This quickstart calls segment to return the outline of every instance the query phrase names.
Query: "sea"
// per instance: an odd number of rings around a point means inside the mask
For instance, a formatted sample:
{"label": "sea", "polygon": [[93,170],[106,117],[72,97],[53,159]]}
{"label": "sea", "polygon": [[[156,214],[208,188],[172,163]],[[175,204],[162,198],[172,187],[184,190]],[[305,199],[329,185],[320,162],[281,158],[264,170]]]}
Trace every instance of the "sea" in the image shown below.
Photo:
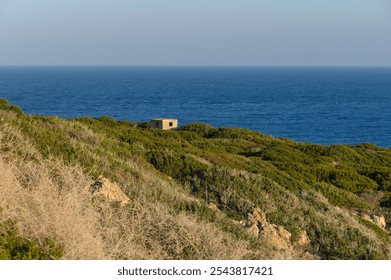
{"label": "sea", "polygon": [[0,71],[0,96],[19,106],[28,114],[50,115],[70,119],[81,116],[98,117],[105,115],[118,120],[147,121],[153,118],[177,118],[180,125],[196,122],[208,123],[216,127],[235,127],[251,129],[276,137],[290,138],[295,141],[310,142],[326,145],[372,143],[382,147],[391,147],[391,68],[307,67],[218,67],[108,66],[65,66],[59,67],[43,66],[39,67],[27,66],[1,66]]}

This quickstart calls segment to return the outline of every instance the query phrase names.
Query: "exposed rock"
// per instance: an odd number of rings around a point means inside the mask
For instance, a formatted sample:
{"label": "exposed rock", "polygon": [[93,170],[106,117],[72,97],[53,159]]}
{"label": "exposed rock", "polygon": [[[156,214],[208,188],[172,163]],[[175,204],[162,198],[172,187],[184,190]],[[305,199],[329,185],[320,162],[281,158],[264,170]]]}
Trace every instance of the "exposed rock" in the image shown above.
{"label": "exposed rock", "polygon": [[208,204],[208,208],[212,209],[218,212],[220,212],[220,211],[216,205],[216,204],[211,202]]}
{"label": "exposed rock", "polygon": [[287,242],[290,242],[291,237],[291,233],[282,226],[279,226],[273,225],[274,228],[276,228],[276,231],[281,238]]}
{"label": "exposed rock", "polygon": [[375,224],[381,228],[384,229],[386,228],[386,221],[384,216],[371,215],[373,216],[371,217],[374,224]]}
{"label": "exposed rock", "polygon": [[271,242],[276,250],[284,250],[291,249],[290,241],[291,235],[283,226],[277,226],[273,224],[265,224],[261,233],[261,234]]}
{"label": "exposed rock", "polygon": [[93,195],[98,195],[103,197],[109,201],[110,202],[112,202],[119,203],[121,207],[127,205],[130,201],[129,197],[124,194],[118,185],[114,182],[112,182],[108,179],[103,177],[104,176],[99,176],[98,178],[91,186],[92,191]]}
{"label": "exposed rock", "polygon": [[247,227],[246,228],[247,232],[251,235],[255,237],[258,237],[259,235],[259,229],[257,224],[253,224]]}
{"label": "exposed rock", "polygon": [[386,229],[386,221],[384,216],[370,215],[369,215],[365,213],[361,213],[359,214],[361,218],[368,221],[373,223],[379,227],[384,230]]}
{"label": "exposed rock", "polygon": [[241,224],[246,227],[248,232],[255,237],[258,237],[259,235],[260,230],[262,230],[263,226],[267,223],[266,219],[266,215],[260,208],[256,207],[254,209],[252,213],[248,213],[247,218],[246,220],[241,221]]}
{"label": "exposed rock", "polygon": [[371,218],[368,214],[362,213],[360,213],[360,217],[365,220],[372,222],[373,222]]}
{"label": "exposed rock", "polygon": [[294,243],[295,246],[302,247],[302,248],[306,247],[310,245],[310,240],[308,236],[306,231],[304,230],[302,230],[300,235],[299,237]]}
{"label": "exposed rock", "polygon": [[256,207],[255,207],[253,211],[253,213],[249,213],[248,216],[248,221],[253,224],[261,223],[265,224],[266,222],[267,224],[266,215],[260,208]]}
{"label": "exposed rock", "polygon": [[269,223],[267,220],[266,214],[259,208],[257,206],[252,212],[247,214],[247,219],[240,221],[240,224],[245,227],[248,233],[255,237],[259,237],[260,235],[269,241],[273,245],[274,249],[282,251],[290,251],[295,249],[293,248],[300,248],[300,252],[304,252],[303,250],[307,250],[310,246],[310,241],[305,230],[302,230],[300,236],[297,241],[292,244],[291,237],[291,233],[282,226]]}
{"label": "exposed rock", "polygon": [[291,238],[291,233],[282,226],[269,223],[267,220],[266,214],[259,208],[255,207],[253,211],[247,214],[247,219],[243,220],[239,222],[243,227],[245,227],[248,233],[255,237],[261,236],[266,239],[271,243],[275,250],[281,251],[294,252],[297,248],[299,253],[304,255],[302,256],[307,259],[309,257],[314,258],[316,257],[308,253],[305,255],[306,251],[311,248],[310,240],[307,235],[307,232],[304,230],[301,231],[301,234],[298,239],[293,244]]}

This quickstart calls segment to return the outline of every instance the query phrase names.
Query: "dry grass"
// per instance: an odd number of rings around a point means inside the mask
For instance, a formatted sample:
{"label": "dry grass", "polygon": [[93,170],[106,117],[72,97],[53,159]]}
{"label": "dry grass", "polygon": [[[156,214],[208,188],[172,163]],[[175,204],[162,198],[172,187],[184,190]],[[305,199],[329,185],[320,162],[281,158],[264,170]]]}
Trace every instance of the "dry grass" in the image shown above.
{"label": "dry grass", "polygon": [[[141,202],[136,197],[128,208],[114,208],[102,201],[93,201],[88,189],[91,179],[78,167],[67,166],[58,159],[45,159],[37,152],[29,141],[23,137],[21,132],[9,126],[0,124],[0,206],[3,210],[2,219],[13,219],[24,236],[43,244],[45,239],[49,238],[63,245],[64,251],[63,259],[242,259],[249,255],[248,242],[235,240],[231,235],[218,229],[212,224],[197,221],[196,217],[189,214],[176,215],[166,206],[160,203],[147,203],[144,196]],[[153,184],[163,184],[160,188],[168,185],[151,176],[149,187],[153,187]],[[144,180],[149,180],[147,175]]]}
{"label": "dry grass", "polygon": [[35,162],[31,161],[24,162],[20,165],[8,160],[0,159],[0,206],[3,210],[3,218],[10,218],[16,222],[21,234],[42,243],[47,237],[64,245],[64,259],[100,259],[105,258],[102,237],[96,232],[99,228],[99,214],[91,206],[91,198],[87,188],[89,184],[88,180],[79,170],[67,167],[58,162],[48,161]]}

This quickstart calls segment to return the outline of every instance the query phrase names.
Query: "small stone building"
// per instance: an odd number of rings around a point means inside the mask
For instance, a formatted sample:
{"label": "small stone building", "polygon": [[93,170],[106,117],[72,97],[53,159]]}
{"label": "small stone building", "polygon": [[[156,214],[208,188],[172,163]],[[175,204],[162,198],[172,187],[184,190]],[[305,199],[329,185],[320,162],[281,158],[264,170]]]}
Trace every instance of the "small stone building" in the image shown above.
{"label": "small stone building", "polygon": [[153,119],[149,122],[151,122],[151,127],[155,129],[159,129],[166,130],[176,129],[178,126],[178,120],[176,119],[169,119],[163,118],[159,118],[157,119]]}

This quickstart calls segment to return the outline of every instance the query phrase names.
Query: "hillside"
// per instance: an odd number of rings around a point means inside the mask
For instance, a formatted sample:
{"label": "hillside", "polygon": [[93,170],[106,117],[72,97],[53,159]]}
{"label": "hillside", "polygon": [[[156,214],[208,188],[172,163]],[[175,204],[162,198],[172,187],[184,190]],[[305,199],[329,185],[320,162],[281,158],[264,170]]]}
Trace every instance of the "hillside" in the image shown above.
{"label": "hillside", "polygon": [[[83,117],[69,120],[59,118],[24,114],[20,108],[0,98],[0,259],[233,259],[391,259],[390,225],[391,219],[391,149],[384,149],[371,144],[325,146],[275,138],[251,130],[232,128],[215,128],[206,124],[194,123],[183,126],[175,131],[152,130],[147,123],[134,123],[126,121],[116,121],[110,117],[90,118]],[[93,194],[97,178],[102,175],[108,181],[119,187],[129,199],[125,204]],[[98,190],[103,182],[98,181]]]}

